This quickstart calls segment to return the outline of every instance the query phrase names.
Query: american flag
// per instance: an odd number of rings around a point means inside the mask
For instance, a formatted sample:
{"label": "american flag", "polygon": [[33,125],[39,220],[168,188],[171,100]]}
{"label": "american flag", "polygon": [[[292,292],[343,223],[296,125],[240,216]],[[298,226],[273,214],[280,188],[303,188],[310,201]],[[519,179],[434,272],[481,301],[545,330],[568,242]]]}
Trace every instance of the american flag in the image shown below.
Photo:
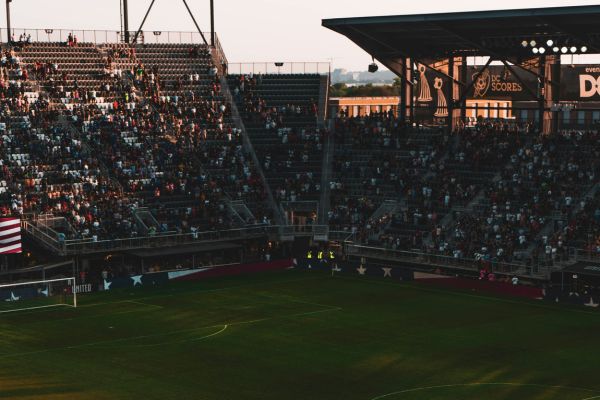
{"label": "american flag", "polygon": [[0,218],[0,254],[13,254],[22,252],[20,219],[16,218]]}

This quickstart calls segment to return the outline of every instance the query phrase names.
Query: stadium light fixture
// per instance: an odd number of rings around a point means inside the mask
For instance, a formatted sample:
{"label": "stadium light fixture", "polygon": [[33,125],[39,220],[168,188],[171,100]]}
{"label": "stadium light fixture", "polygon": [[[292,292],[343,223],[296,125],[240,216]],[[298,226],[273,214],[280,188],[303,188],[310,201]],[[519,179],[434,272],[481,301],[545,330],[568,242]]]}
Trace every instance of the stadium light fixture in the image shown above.
{"label": "stadium light fixture", "polygon": [[554,43],[553,40],[550,39],[549,41],[548,39],[546,43],[548,47],[552,47]]}
{"label": "stadium light fixture", "polygon": [[529,44],[530,44],[531,47],[536,47],[537,43],[535,40],[531,40]]}
{"label": "stadium light fixture", "polygon": [[523,48],[524,48],[528,47],[528,43],[529,44],[527,40],[523,40],[521,44]]}
{"label": "stadium light fixture", "polygon": [[553,51],[554,53],[558,53],[560,50],[561,49],[557,46],[555,46],[554,48],[553,46]]}
{"label": "stadium light fixture", "polygon": [[373,61],[368,67],[368,72],[373,73],[374,73],[378,71],[378,66],[375,62],[374,57],[372,57],[372,61]]}
{"label": "stadium light fixture", "polygon": [[581,48],[581,52],[584,53],[586,53],[588,50],[587,46],[582,46]]}
{"label": "stadium light fixture", "polygon": [[561,52],[564,54],[568,52],[568,48],[565,46],[564,45],[561,49]]}
{"label": "stadium light fixture", "polygon": [[571,53],[576,53],[577,51],[577,47],[573,46],[570,48]]}
{"label": "stadium light fixture", "polygon": [[50,36],[53,32],[53,29],[45,29],[45,32],[48,36],[48,40],[50,43]]}
{"label": "stadium light fixture", "polygon": [[284,63],[285,62],[276,62],[273,64],[277,67],[278,73],[279,75],[281,72],[281,67],[283,67]]}
{"label": "stadium light fixture", "polygon": [[540,47],[538,50],[539,54],[544,54],[546,51],[547,50],[543,47]]}
{"label": "stadium light fixture", "polygon": [[537,47],[534,47],[533,46],[532,51],[534,54],[538,54],[539,50]]}

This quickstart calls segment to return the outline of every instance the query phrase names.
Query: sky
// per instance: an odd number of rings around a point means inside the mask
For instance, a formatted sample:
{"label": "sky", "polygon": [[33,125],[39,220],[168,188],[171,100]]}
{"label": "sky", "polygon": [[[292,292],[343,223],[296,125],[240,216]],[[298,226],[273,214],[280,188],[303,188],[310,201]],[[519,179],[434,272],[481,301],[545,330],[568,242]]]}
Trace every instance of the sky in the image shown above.
{"label": "sky", "polygon": [[[364,70],[371,61],[369,55],[343,36],[320,26],[322,18],[330,18],[427,13],[522,8],[587,5],[597,4],[597,0],[590,1],[576,0],[505,0],[501,2],[483,2],[479,0],[459,0],[443,2],[439,0],[381,0],[377,1],[359,0],[215,0],[215,28],[230,62],[270,62],[274,61],[321,62],[332,62],[332,68],[343,68],[354,71]],[[37,28],[107,30],[116,31],[120,30],[120,0],[12,0],[11,24],[13,28]],[[143,29],[150,31],[194,31],[195,27],[181,0],[157,0]],[[209,0],[187,0],[202,30],[209,30]],[[151,0],[129,0],[131,30],[137,29]],[[6,16],[4,4],[0,8],[0,26],[6,27]]]}

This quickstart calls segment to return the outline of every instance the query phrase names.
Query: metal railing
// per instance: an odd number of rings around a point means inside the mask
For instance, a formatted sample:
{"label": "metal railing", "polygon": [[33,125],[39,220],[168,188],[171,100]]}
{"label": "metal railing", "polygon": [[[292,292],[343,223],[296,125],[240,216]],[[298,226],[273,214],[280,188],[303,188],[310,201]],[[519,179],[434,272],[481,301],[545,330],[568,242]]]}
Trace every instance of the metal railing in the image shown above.
{"label": "metal railing", "polygon": [[[351,256],[369,258],[380,260],[402,262],[424,265],[428,267],[440,267],[466,270],[474,272],[478,272],[481,266],[480,261],[473,259],[457,258],[446,256],[413,251],[403,251],[383,248],[346,244],[346,255]],[[545,266],[529,266],[522,264],[515,264],[503,262],[492,262],[487,265],[491,272],[499,274],[538,278],[549,278],[553,268]]]}
{"label": "metal railing", "polygon": [[[66,42],[70,33],[76,36],[79,43],[110,44],[121,43],[125,32],[113,30],[102,30],[58,29],[12,28],[12,34],[17,41],[22,34],[31,35],[31,42]],[[144,43],[171,44],[200,44],[204,43],[199,32],[157,31],[143,31],[139,34]],[[0,28],[0,42],[6,42],[7,41],[5,28]],[[222,54],[222,46],[215,32],[215,46]],[[210,38],[210,32],[202,32],[206,38]],[[133,31],[131,37],[135,35]]]}
{"label": "metal railing", "polygon": [[600,253],[595,251],[591,249],[570,249],[570,255],[573,256],[576,261],[584,261],[600,263]]}
{"label": "metal railing", "polygon": [[29,221],[22,221],[22,228],[28,233],[34,237],[47,247],[62,255],[66,255],[107,251],[127,250],[143,248],[158,248],[200,242],[211,242],[259,237],[275,233],[278,227],[265,225],[229,230],[186,233],[181,234],[169,233],[139,237],[104,240],[94,240],[90,238],[82,239],[60,240],[55,232],[50,228],[44,225],[40,226]]}
{"label": "metal railing", "polygon": [[231,74],[287,74],[310,74],[329,75],[331,66],[329,62],[274,62],[233,62],[228,64],[228,73]]}
{"label": "metal railing", "polygon": [[[109,251],[129,250],[145,248],[161,248],[196,243],[248,239],[266,236],[279,236],[283,233],[281,225],[264,225],[259,224],[237,229],[186,233],[180,233],[168,232],[138,237],[104,240],[95,240],[91,238],[62,240],[59,234],[41,220],[34,221],[22,220],[22,229],[33,237],[45,247],[60,255],[69,255]],[[307,225],[305,226],[287,226],[293,235],[300,236],[324,235],[327,231],[327,226]]]}
{"label": "metal railing", "polygon": [[354,233],[347,231],[331,231],[331,229],[328,233],[328,239],[333,241],[344,242],[350,243],[355,241],[356,239],[356,233]]}

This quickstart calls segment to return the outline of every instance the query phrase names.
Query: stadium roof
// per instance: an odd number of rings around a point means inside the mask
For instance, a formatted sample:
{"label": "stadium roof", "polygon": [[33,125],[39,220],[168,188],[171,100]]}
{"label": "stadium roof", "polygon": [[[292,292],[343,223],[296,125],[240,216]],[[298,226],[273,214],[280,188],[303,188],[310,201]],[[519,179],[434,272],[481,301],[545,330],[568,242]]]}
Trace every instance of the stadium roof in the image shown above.
{"label": "stadium roof", "polygon": [[452,55],[486,55],[505,59],[516,58],[520,60],[533,56],[531,47],[525,49],[521,42],[534,40],[541,45],[550,40],[561,46],[587,46],[591,52],[600,53],[600,6],[578,6],[532,9],[488,11],[369,17],[329,19],[322,20],[323,26],[346,36],[370,54],[382,61],[406,57],[428,60],[442,59]]}

